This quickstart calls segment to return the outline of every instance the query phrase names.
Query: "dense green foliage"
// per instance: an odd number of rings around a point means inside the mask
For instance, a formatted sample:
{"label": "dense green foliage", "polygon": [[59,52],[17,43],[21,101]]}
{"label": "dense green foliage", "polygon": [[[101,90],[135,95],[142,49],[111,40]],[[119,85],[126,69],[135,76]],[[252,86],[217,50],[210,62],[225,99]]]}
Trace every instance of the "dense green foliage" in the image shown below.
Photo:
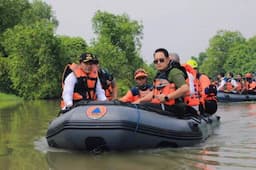
{"label": "dense green foliage", "polygon": [[58,62],[60,62],[62,66],[64,66],[68,63],[77,62],[79,57],[81,54],[81,53],[85,52],[88,47],[88,46],[84,40],[82,38],[78,37],[73,37],[63,36],[59,36],[58,38],[60,41],[60,48],[61,46],[60,52],[61,60]]}
{"label": "dense green foliage", "polygon": [[[0,70],[2,85],[1,83],[0,91],[11,93],[15,92],[20,96],[26,99],[45,98],[50,98],[59,97],[61,93],[61,77],[63,69],[67,63],[76,62],[81,53],[88,51],[95,53],[100,60],[102,67],[107,68],[115,77],[123,88],[119,88],[123,94],[133,83],[133,72],[139,67],[143,67],[150,70],[139,55],[141,45],[140,41],[142,37],[142,25],[136,21],[131,21],[127,15],[115,15],[105,12],[97,11],[93,19],[93,27],[96,34],[97,38],[93,40],[90,46],[80,37],[56,36],[55,31],[58,22],[52,14],[51,8],[46,4],[37,0],[31,3],[28,1],[24,0],[22,5],[18,3],[14,4],[11,0],[6,2],[5,7],[9,5],[19,5],[23,10],[19,9],[19,18],[15,18],[15,22],[10,22],[2,31],[1,35],[2,39],[0,47],[1,51],[0,55],[5,57],[1,57],[0,64],[4,66]],[[4,15],[9,16],[12,11],[10,10]],[[121,68],[119,66],[126,66]]]}
{"label": "dense green foliage", "polygon": [[[15,0],[17,1],[11,0],[0,0],[0,39],[2,39],[1,36],[4,31],[8,28],[12,28],[14,26],[19,23],[22,17],[23,12],[30,7],[28,0]],[[0,56],[7,56],[7,55],[0,41]]]}
{"label": "dense green foliage", "polygon": [[[146,67],[142,59],[139,55],[140,50],[141,46],[142,32],[143,26],[136,21],[132,20],[126,15],[115,15],[105,12],[97,11],[95,15],[92,20],[93,24],[94,31],[98,38],[92,42],[92,51],[97,55],[101,62],[101,66],[109,69],[110,72],[114,73],[115,78],[122,81],[119,85],[123,87],[118,89],[122,94],[124,90],[126,91],[128,87],[132,86],[133,82],[133,74],[135,70],[139,67]],[[126,79],[123,78],[126,77]]]}
{"label": "dense green foliage", "polygon": [[[26,99],[40,99],[60,97],[61,91],[61,78],[64,67],[68,63],[77,62],[80,54],[87,51],[95,54],[99,58],[101,67],[108,69],[114,76],[118,82],[119,95],[123,95],[130,87],[134,85],[133,74],[136,69],[141,67],[147,70],[149,74],[149,82],[151,82],[155,73],[154,66],[146,64],[140,56],[141,42],[143,35],[143,27],[142,23],[130,19],[128,15],[114,15],[107,12],[97,11],[92,19],[92,24],[96,38],[89,44],[83,39],[79,37],[57,36],[55,32],[58,22],[53,14],[50,6],[40,0],[36,0],[32,2],[28,0],[0,0],[0,69],[0,92],[10,93],[18,95]],[[256,36],[246,40],[240,32],[225,31],[221,30],[215,36],[210,39],[209,46],[205,52],[201,52],[198,57],[191,57],[198,61],[200,71],[214,77],[217,73],[231,71],[236,74],[239,73],[255,72],[256,58]]]}
{"label": "dense green foliage", "polygon": [[223,67],[224,67],[225,71],[230,71],[236,73],[240,73],[244,74],[248,72],[255,72],[256,70],[256,37],[253,37],[247,41],[234,45],[230,50],[229,56],[225,63]]}
{"label": "dense green foliage", "polygon": [[9,71],[8,63],[7,58],[1,57],[0,58],[0,83],[1,81],[0,86],[1,91],[3,91],[7,93],[15,93],[15,92],[12,87],[12,82],[10,78]]}
{"label": "dense green foliage", "polygon": [[60,81],[59,77],[55,75],[59,70],[60,66],[58,60],[60,62],[58,44],[59,46],[58,40],[53,33],[53,27],[51,23],[45,22],[43,20],[40,22],[36,22],[32,25],[25,26],[23,25],[18,25],[13,28],[6,31],[3,35],[3,44],[9,56],[8,55],[10,70],[10,77],[13,83],[13,88],[18,91],[19,95],[27,99],[36,98],[47,98],[56,96],[59,88],[56,84]]}
{"label": "dense green foliage", "polygon": [[58,22],[55,17],[54,17],[50,6],[43,2],[39,0],[34,0],[32,4],[31,3],[31,7],[24,11],[20,23],[28,25],[28,24],[32,24],[38,21],[39,20],[46,20],[52,23],[56,26],[58,25]]}
{"label": "dense green foliage", "polygon": [[255,72],[255,67],[256,61],[255,38],[247,40],[242,36],[240,32],[223,31],[219,31],[210,41],[210,45],[206,51],[207,52],[199,57],[199,61],[203,64],[200,66],[200,71],[205,73],[212,77],[216,76],[219,72],[232,72],[236,74],[241,73],[243,74],[247,72]]}
{"label": "dense green foliage", "polygon": [[28,0],[0,0],[0,34],[6,30],[7,28],[11,28],[20,22],[21,19],[25,10],[30,8],[30,4],[29,4]]}

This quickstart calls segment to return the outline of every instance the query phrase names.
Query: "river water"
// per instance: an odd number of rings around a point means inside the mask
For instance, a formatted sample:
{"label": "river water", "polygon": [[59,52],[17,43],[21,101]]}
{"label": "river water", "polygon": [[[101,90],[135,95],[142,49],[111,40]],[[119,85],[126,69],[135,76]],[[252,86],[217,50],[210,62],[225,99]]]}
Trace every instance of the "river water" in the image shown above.
{"label": "river water", "polygon": [[217,114],[222,117],[220,126],[211,137],[204,142],[196,146],[183,148],[172,148],[158,149],[142,150],[122,152],[107,152],[96,155],[92,153],[78,152],[49,148],[46,141],[45,136],[49,122],[55,117],[58,110],[58,103],[55,101],[31,101],[17,104],[0,110],[0,170],[104,170],[177,170],[256,170],[256,103],[220,103]]}

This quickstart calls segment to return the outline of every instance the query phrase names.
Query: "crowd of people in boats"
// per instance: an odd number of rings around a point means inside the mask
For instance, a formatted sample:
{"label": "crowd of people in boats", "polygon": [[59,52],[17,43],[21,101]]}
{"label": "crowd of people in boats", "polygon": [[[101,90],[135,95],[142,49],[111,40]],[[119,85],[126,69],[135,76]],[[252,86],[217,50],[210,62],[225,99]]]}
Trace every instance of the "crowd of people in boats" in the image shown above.
{"label": "crowd of people in boats", "polygon": [[217,90],[222,92],[240,94],[256,94],[256,77],[254,77],[252,73],[246,73],[245,75],[239,74],[238,73],[235,77],[234,74],[231,72],[227,72],[226,75],[223,73],[219,73],[217,76],[217,80],[212,82],[217,86]]}
{"label": "crowd of people in boats", "polygon": [[170,53],[164,48],[159,48],[154,51],[153,56],[154,60],[153,61],[157,73],[152,83],[147,81],[148,73],[142,68],[137,69],[134,74],[136,85],[129,90],[123,97],[118,98],[117,84],[115,78],[105,69],[100,67],[100,63],[96,56],[91,53],[84,53],[80,55],[79,63],[75,63],[69,64],[65,67],[62,78],[62,88],[63,88],[61,104],[61,109],[65,112],[71,109],[75,103],[84,100],[96,100],[100,101],[113,100],[119,100],[120,102],[136,104],[153,107],[160,110],[168,112],[176,112],[179,114],[183,114],[191,110],[197,114],[214,114],[217,110],[217,100],[216,96],[217,92],[217,88],[212,83],[207,75],[198,72],[198,65],[196,61],[192,59],[188,60],[185,64],[181,64],[180,61],[179,55],[175,53]]}

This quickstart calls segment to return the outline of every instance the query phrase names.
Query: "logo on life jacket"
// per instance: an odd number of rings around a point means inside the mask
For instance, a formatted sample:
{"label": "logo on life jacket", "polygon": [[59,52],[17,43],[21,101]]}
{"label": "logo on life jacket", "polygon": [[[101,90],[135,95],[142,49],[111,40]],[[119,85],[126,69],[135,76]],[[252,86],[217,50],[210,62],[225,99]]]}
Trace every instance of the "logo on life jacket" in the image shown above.
{"label": "logo on life jacket", "polygon": [[107,110],[108,109],[104,106],[91,106],[86,110],[86,114],[88,118],[93,119],[98,119],[102,117],[106,114]]}

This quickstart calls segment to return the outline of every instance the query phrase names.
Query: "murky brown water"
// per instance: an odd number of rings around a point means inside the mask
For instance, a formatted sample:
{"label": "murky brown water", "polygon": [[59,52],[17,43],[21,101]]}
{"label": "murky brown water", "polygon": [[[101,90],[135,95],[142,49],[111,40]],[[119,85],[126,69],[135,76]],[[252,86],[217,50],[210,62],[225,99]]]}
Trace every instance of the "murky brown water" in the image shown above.
{"label": "murky brown water", "polygon": [[166,170],[175,169],[188,170],[192,169],[209,170],[256,170],[256,103],[240,103],[220,104],[219,109],[217,114],[221,116],[221,125],[209,139],[197,146],[184,148],[178,148],[156,149],[140,151],[121,152],[110,152],[97,155],[49,148],[44,137],[48,126],[48,122],[54,118],[58,110],[58,103],[50,101],[36,101],[32,102],[28,102],[0,110],[0,170],[45,170],[49,169],[54,170],[140,170]]}

